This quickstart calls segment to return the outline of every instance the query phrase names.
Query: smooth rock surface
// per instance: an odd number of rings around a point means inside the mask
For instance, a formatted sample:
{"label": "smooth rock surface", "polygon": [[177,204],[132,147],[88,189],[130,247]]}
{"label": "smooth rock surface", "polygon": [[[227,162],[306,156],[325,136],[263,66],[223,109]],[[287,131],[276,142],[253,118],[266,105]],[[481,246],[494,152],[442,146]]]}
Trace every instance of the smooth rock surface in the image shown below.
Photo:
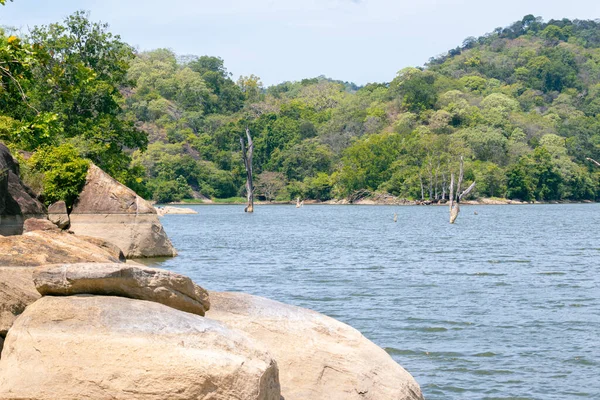
{"label": "smooth rock surface", "polygon": [[277,364],[267,351],[241,333],[229,329],[219,322],[173,309],[157,303],[107,296],[70,296],[66,297],[44,297],[33,304],[18,318],[6,339],[0,362],[0,399],[56,400],[95,399],[142,400],[280,400]]}
{"label": "smooth rock surface", "polygon": [[57,226],[61,229],[64,229],[68,227],[70,223],[70,221],[65,201],[59,201],[52,204],[48,207],[48,219]]}
{"label": "smooth rock surface", "polygon": [[36,266],[48,264],[67,263],[96,262],[102,263],[119,262],[119,259],[100,247],[80,239],[75,235],[64,232],[36,231],[21,235],[0,237],[0,266]]}
{"label": "smooth rock surface", "polygon": [[33,275],[35,286],[41,295],[67,296],[78,294],[112,295],[157,302],[179,310],[203,316],[210,307],[209,297],[207,291],[197,285],[188,277],[164,270],[129,264],[101,263],[81,263],[77,264],[48,265],[36,268]]}
{"label": "smooth rock surface", "polygon": [[96,166],[91,164],[86,179],[86,183],[70,214],[71,230],[77,234],[101,238],[113,243],[122,250],[127,258],[135,258],[169,256],[175,256],[176,252],[159,221],[154,207],[130,189],[115,180]]}
{"label": "smooth rock surface", "polygon": [[19,168],[18,164],[4,144],[0,142],[0,235],[14,235],[23,233],[23,222],[30,217],[36,217],[45,216],[46,210],[43,204],[37,200],[35,193],[25,185],[21,181],[19,177]]}
{"label": "smooth rock surface", "polygon": [[110,242],[100,238],[93,237],[82,235],[77,235],[77,238],[99,247],[108,252],[112,256],[120,261],[125,262],[126,258],[121,249],[117,246]]}
{"label": "smooth rock surface", "polygon": [[169,214],[175,215],[198,214],[198,212],[190,208],[177,207],[169,206],[164,206],[160,207],[155,207],[156,212],[159,216],[163,216]]}
{"label": "smooth rock surface", "polygon": [[240,330],[266,347],[278,362],[282,395],[287,400],[365,400],[423,400],[421,390],[414,378],[391,358],[385,351],[367,339],[355,329],[338,321],[313,311],[242,293],[226,293],[210,292],[211,309],[205,316],[222,322],[231,328]]}
{"label": "smooth rock surface", "polygon": [[0,267],[0,337],[4,337],[18,315],[22,313],[28,305],[36,301],[40,296],[33,283],[32,274],[34,268],[20,267]]}
{"label": "smooth rock surface", "polygon": [[57,226],[48,219],[36,218],[30,218],[24,221],[23,230],[24,233],[36,231],[54,231],[58,232],[61,230]]}

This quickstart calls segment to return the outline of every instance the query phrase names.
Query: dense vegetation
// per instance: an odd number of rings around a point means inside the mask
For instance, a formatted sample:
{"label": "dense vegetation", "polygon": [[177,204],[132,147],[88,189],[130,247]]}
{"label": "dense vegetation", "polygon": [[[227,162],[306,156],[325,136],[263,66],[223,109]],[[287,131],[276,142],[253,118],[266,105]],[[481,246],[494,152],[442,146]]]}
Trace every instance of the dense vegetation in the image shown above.
{"label": "dense vegetation", "polygon": [[49,201],[65,197],[70,203],[82,180],[89,159],[143,195],[162,202],[203,197],[228,198],[243,195],[245,176],[238,140],[248,126],[254,138],[258,195],[268,199],[290,200],[299,197],[323,200],[353,196],[360,192],[385,192],[405,198],[438,200],[446,196],[450,173],[456,169],[460,155],[466,159],[466,181],[477,181],[475,196],[504,197],[526,200],[592,200],[600,198],[600,175],[585,158],[600,158],[600,21],[545,21],[531,16],[479,38],[467,38],[462,46],[431,60],[425,68],[405,68],[390,83],[370,84],[362,87],[321,77],[264,88],[257,76],[240,77],[235,83],[219,57],[178,56],[167,48],[136,54],[132,48],[108,32],[106,25],[91,23],[83,12],[75,14],[62,23],[37,28],[24,38],[3,31],[0,37],[0,140],[33,156],[25,162],[24,175]]}

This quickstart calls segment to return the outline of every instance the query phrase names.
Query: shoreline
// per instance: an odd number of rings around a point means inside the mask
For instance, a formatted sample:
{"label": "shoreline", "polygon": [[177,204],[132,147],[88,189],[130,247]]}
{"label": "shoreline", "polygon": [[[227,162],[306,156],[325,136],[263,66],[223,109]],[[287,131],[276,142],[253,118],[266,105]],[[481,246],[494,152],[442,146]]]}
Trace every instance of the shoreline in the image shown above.
{"label": "shoreline", "polygon": [[[362,199],[358,201],[351,202],[346,199],[339,200],[334,200],[323,201],[313,200],[305,200],[303,205],[336,205],[359,206],[448,206],[447,202],[441,203],[437,203],[426,201],[422,202],[420,201],[401,199],[386,200],[376,199]],[[546,205],[569,204],[597,204],[598,202],[590,200],[576,201],[567,200],[559,201],[543,201],[523,202],[518,200],[514,200],[495,198],[480,198],[482,199],[464,201],[459,204],[463,206],[494,205]],[[184,202],[154,203],[153,206],[211,206],[246,205],[246,202],[222,202],[205,201],[201,202]],[[264,201],[255,201],[254,204],[259,206],[267,205],[296,206],[296,201],[274,201],[270,202]]]}

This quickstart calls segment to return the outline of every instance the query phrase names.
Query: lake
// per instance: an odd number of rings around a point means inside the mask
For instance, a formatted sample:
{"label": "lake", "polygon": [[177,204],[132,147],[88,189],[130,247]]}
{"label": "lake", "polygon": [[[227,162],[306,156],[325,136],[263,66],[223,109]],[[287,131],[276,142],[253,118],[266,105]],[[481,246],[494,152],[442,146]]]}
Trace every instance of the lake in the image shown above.
{"label": "lake", "polygon": [[[205,288],[218,291],[241,291],[316,310],[353,326],[385,350],[417,379],[427,399],[600,399],[600,204],[570,205],[464,206],[455,226],[448,223],[448,207],[348,206],[314,205],[297,209],[293,206],[256,206],[255,214],[244,214],[244,206],[193,206],[198,215],[167,215],[162,221],[180,256],[152,265],[185,274]],[[398,222],[392,220],[396,211]]]}

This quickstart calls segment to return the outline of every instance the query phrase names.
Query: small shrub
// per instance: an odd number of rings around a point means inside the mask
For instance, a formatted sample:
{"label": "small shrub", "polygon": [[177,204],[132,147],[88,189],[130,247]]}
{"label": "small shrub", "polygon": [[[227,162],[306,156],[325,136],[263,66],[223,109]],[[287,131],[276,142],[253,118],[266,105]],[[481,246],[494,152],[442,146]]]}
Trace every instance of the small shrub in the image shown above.
{"label": "small shrub", "polygon": [[32,175],[43,174],[42,183],[42,197],[47,205],[60,200],[64,200],[70,210],[84,186],[89,165],[89,161],[80,157],[78,152],[72,145],[66,144],[55,147],[43,147],[31,156],[28,162],[28,166]]}

